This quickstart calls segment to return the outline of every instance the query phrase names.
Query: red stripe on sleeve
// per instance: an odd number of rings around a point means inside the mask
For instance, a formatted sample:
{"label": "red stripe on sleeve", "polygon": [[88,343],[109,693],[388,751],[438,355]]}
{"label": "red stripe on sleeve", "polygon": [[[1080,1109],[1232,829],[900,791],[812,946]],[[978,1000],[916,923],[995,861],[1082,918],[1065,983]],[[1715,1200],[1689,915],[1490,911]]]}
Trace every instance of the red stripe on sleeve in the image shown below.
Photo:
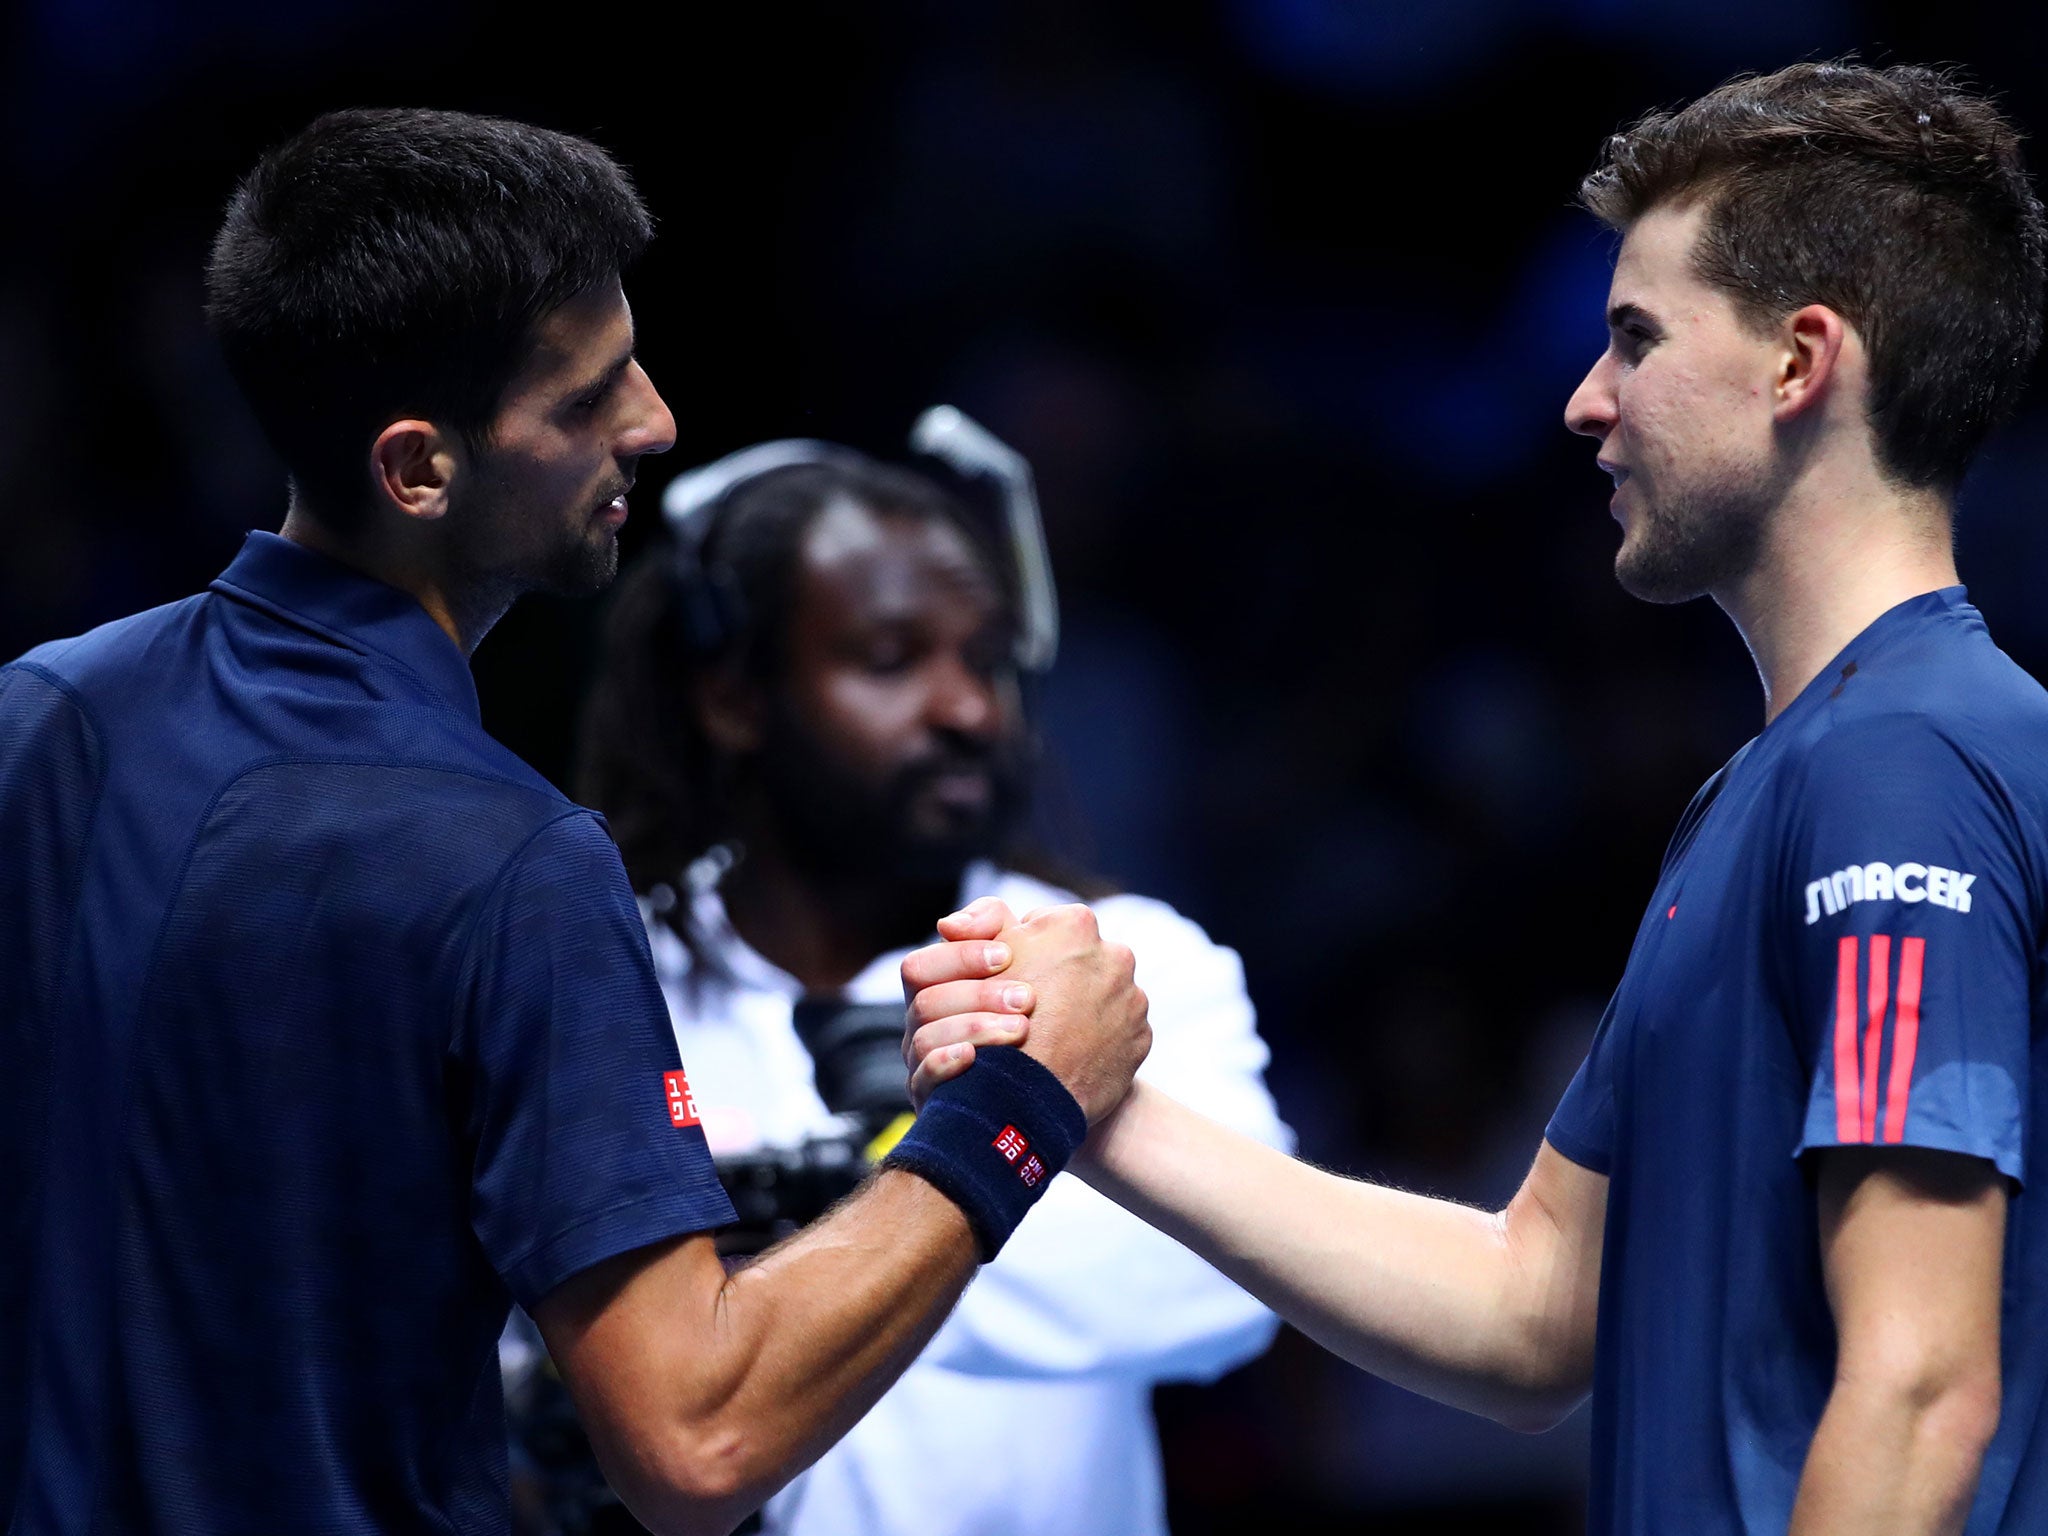
{"label": "red stripe on sleeve", "polygon": [[1853,935],[1839,939],[1834,1052],[1834,1070],[1838,1143],[1852,1144],[1860,1140],[1861,1126],[1857,1048],[1857,979],[1859,940]]}
{"label": "red stripe on sleeve", "polygon": [[1862,1066],[1860,1140],[1868,1144],[1876,1140],[1880,1065],[1884,1022],[1889,1001],[1890,956],[1891,940],[1889,935],[1875,934],[1871,936],[1867,996],[1867,1022],[1864,1039]]}
{"label": "red stripe on sleeve", "polygon": [[1891,1071],[1885,1117],[1885,1140],[1895,1144],[1903,1139],[1910,1096],[1919,1025],[1925,942],[1924,938],[1908,937],[1901,944],[1899,989]]}

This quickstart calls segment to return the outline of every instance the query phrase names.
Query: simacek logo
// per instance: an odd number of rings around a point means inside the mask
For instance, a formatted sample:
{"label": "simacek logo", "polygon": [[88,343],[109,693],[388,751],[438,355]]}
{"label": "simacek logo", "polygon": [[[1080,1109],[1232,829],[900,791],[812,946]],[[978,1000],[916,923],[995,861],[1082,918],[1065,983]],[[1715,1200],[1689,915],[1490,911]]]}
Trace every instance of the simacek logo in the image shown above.
{"label": "simacek logo", "polygon": [[1823,914],[1835,915],[1854,904],[1867,901],[1898,901],[1910,904],[1928,902],[1966,915],[1972,909],[1970,888],[1977,876],[1936,865],[1908,862],[1893,865],[1882,861],[1848,867],[1809,882],[1805,887],[1806,925],[1815,924]]}

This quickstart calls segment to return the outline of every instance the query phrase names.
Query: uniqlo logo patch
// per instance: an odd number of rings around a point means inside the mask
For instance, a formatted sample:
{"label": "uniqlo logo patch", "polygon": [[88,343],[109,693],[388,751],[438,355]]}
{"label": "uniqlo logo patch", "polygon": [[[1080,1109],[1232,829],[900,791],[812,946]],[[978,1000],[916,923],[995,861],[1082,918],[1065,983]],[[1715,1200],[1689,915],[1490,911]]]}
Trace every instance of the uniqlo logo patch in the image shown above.
{"label": "uniqlo logo patch", "polygon": [[700,1118],[685,1072],[681,1070],[664,1072],[664,1082],[669,1114],[673,1125],[680,1128],[699,1126]]}
{"label": "uniqlo logo patch", "polygon": [[1029,1150],[1029,1142],[1017,1129],[1014,1125],[1007,1125],[992,1143],[993,1147],[1005,1157],[1006,1161],[1014,1165]]}
{"label": "uniqlo logo patch", "polygon": [[1027,1187],[1034,1188],[1045,1178],[1046,1170],[1041,1160],[1035,1154],[1028,1157],[1018,1169],[1019,1175]]}

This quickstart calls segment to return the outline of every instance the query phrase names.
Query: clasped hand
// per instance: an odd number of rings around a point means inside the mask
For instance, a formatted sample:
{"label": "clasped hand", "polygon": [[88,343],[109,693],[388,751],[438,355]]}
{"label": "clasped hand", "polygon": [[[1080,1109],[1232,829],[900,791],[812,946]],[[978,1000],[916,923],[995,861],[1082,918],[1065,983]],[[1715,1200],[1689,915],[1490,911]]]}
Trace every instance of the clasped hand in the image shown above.
{"label": "clasped hand", "polygon": [[913,1103],[920,1108],[934,1087],[971,1069],[976,1045],[1018,1045],[1054,1073],[1080,1104],[1091,1126],[1122,1102],[1151,1041],[1147,999],[1134,980],[1134,957],[1127,947],[1101,939],[1093,912],[1081,904],[1038,908],[1020,921],[1001,900],[985,898],[940,921],[941,942],[912,953],[901,966],[908,1008],[904,1047]]}

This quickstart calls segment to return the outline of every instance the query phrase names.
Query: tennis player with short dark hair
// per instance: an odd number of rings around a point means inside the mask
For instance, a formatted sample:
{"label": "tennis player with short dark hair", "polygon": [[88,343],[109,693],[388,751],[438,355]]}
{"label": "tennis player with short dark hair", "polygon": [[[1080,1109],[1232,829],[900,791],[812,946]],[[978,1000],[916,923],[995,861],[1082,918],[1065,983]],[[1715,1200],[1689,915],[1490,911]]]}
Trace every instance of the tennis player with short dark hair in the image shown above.
{"label": "tennis player with short dark hair", "polygon": [[[519,124],[446,112],[332,113],[265,157],[234,195],[208,274],[212,324],[293,480],[282,537],[257,532],[207,593],[36,649],[0,670],[0,1525],[13,1535],[480,1533],[508,1528],[505,1418],[495,1344],[515,1297],[537,1320],[617,1491],[659,1532],[728,1531],[856,1421],[930,1336],[981,1260],[994,1254],[1097,1116],[1121,1098],[1149,1038],[1127,951],[1101,944],[1082,908],[1051,914],[1013,941],[1072,970],[1122,974],[1121,1003],[998,1056],[984,1090],[937,1102],[863,1189],[803,1235],[729,1277],[709,1233],[734,1215],[712,1169],[629,882],[603,826],[483,732],[466,656],[521,592],[593,590],[609,579],[638,461],[671,446],[675,423],[638,361],[620,275],[650,236],[650,219],[621,169],[590,143]],[[1037,1177],[1023,1183],[996,1140],[1029,1141]]]}
{"label": "tennis player with short dark hair", "polygon": [[[2031,1060],[2048,1018],[2048,696],[1996,648],[1958,583],[1950,546],[1954,491],[1972,454],[2017,397],[2039,340],[2044,226],[2011,129],[1987,101],[1930,70],[1812,63],[1737,82],[1616,136],[1583,190],[1587,206],[1623,234],[1610,297],[1608,346],[1566,408],[1614,480],[1621,583],[1653,602],[1711,595],[1742,631],[1764,684],[1766,727],[1703,788],[1678,825],[1617,993],[1517,1198],[1496,1214],[1330,1176],[1217,1128],[1143,1084],[1094,1134],[1082,1163],[1088,1180],[1191,1245],[1334,1351],[1396,1381],[1521,1427],[1546,1427],[1592,1392],[1595,1450],[1590,1527],[1600,1533],[2036,1532],[2048,1523],[2048,1211],[2021,1191],[2039,1171],[2048,1081]],[[978,944],[1010,919],[987,905],[942,926],[954,943],[911,957],[923,1084],[952,1078],[997,998],[977,991]]]}

